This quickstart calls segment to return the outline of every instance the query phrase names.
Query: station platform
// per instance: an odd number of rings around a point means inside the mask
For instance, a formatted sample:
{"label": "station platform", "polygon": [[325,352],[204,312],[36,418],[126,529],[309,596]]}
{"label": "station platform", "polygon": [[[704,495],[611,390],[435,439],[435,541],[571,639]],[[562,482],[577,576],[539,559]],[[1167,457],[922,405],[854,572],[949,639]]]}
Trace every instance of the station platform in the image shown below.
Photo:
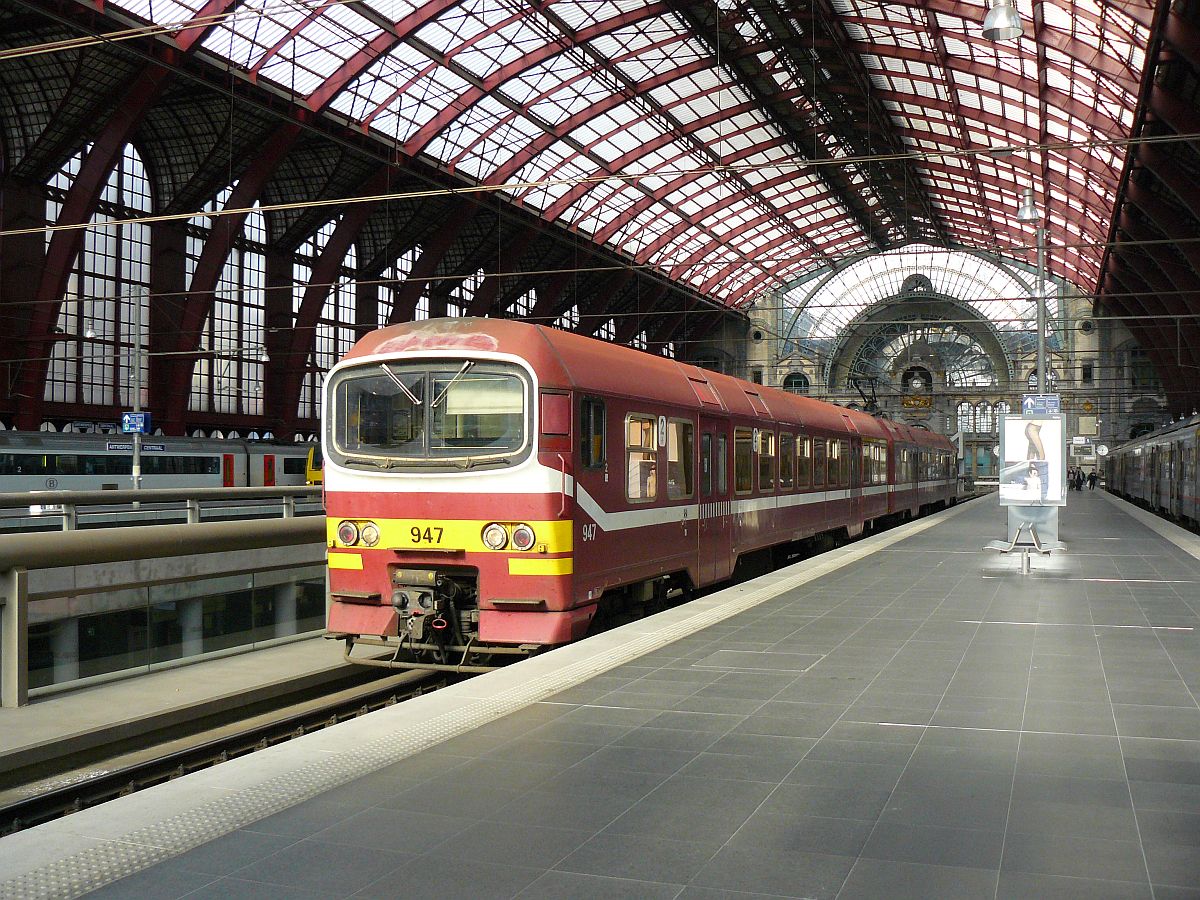
{"label": "station platform", "polygon": [[72,896],[125,897],[682,898],[750,898],[1200,897],[1200,643],[1200,539],[1098,491],[1071,494],[1059,531],[1070,552],[1035,558],[1031,574],[1020,575],[1020,559],[979,549],[1005,532],[1005,513],[987,496],[513,666],[0,840],[0,898]]}

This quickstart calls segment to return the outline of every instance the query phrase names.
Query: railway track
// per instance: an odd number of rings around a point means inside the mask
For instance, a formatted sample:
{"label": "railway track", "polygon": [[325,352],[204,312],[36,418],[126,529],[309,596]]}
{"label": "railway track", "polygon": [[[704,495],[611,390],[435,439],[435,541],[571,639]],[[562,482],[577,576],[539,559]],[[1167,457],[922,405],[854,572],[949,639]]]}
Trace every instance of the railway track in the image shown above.
{"label": "railway track", "polygon": [[0,793],[0,837],[115,799],[233,758],[251,753],[434,690],[450,682],[445,673],[403,672],[342,689],[330,695],[311,698],[247,718],[229,721],[193,734],[172,737],[113,757],[17,784]]}

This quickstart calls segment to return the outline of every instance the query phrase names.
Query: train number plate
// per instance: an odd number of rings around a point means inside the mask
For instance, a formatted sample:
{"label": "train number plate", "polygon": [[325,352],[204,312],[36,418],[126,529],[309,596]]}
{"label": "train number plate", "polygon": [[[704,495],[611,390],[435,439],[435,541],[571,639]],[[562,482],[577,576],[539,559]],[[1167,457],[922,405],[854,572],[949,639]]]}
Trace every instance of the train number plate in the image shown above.
{"label": "train number plate", "polygon": [[412,544],[418,546],[442,546],[444,527],[437,525],[414,525],[409,528],[409,537]]}

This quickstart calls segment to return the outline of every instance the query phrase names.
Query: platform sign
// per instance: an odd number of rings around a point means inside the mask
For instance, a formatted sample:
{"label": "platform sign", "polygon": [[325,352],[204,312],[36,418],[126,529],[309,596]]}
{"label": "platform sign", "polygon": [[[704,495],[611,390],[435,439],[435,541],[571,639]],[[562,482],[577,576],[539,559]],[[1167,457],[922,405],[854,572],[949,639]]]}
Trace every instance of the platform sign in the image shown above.
{"label": "platform sign", "polygon": [[121,423],[121,429],[122,433],[134,433],[149,434],[151,427],[151,414],[147,412],[126,412],[122,414]]}
{"label": "platform sign", "polygon": [[1063,416],[1049,416],[1037,417],[1005,415],[1001,417],[1000,429],[1002,466],[1000,475],[999,500],[1001,506],[1058,506],[1066,504],[1066,444]]}
{"label": "platform sign", "polygon": [[1061,414],[1061,405],[1060,394],[1024,394],[1022,398],[1021,408],[1023,417],[1040,417]]}

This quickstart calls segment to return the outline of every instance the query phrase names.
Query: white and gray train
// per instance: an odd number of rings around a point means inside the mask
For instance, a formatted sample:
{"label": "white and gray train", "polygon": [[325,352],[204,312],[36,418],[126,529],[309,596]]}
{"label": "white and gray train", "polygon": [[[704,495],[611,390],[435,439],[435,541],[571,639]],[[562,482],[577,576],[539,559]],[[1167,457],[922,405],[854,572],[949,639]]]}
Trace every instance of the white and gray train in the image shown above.
{"label": "white and gray train", "polygon": [[[247,487],[309,484],[320,481],[320,450],[310,443],[280,443],[234,439],[207,439],[152,436],[144,438],[141,457],[142,488]],[[54,490],[116,490],[132,488],[132,437],[127,435],[0,431],[0,493]]]}
{"label": "white and gray train", "polygon": [[1106,459],[1106,484],[1111,491],[1141,504],[1154,511],[1194,526],[1200,525],[1200,472],[1198,468],[1198,440],[1200,436],[1200,416],[1194,415],[1128,442],[1114,449]]}

